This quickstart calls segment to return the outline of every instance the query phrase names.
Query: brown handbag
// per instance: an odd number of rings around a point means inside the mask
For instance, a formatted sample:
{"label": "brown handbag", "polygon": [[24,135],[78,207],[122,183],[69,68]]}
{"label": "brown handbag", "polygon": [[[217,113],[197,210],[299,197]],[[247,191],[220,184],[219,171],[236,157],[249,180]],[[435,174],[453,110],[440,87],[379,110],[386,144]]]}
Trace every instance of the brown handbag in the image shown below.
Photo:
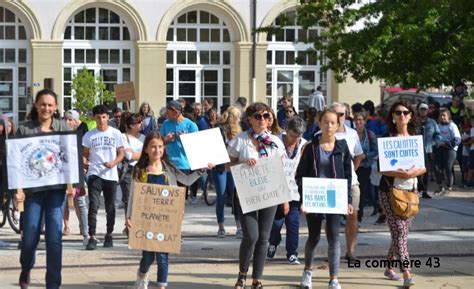
{"label": "brown handbag", "polygon": [[389,186],[390,190],[389,200],[392,211],[398,216],[404,218],[408,218],[416,216],[419,212],[419,198],[418,193],[414,186],[413,190],[405,190],[393,187],[394,186]]}

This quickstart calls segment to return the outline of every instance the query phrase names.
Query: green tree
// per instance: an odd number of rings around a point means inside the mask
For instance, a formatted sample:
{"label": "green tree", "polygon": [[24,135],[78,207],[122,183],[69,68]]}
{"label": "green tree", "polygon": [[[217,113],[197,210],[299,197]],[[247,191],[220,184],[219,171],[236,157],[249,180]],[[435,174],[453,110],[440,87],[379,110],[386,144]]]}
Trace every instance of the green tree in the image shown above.
{"label": "green tree", "polygon": [[[391,85],[398,84],[404,87],[415,87],[423,88],[445,84],[452,84],[462,79],[470,81],[474,80],[474,58],[471,53],[474,49],[474,1],[470,0],[376,0],[357,8],[354,0],[301,0],[301,4],[297,9],[297,22],[305,28],[318,25],[324,29],[319,38],[310,40],[314,45],[309,54],[322,51],[328,59],[327,64],[322,69],[332,69],[338,81],[343,81],[349,74],[359,82],[382,80]],[[273,33],[286,24],[283,20],[280,27],[267,27],[257,30]]]}
{"label": "green tree", "polygon": [[84,68],[78,71],[78,73],[73,76],[72,83],[72,92],[75,99],[75,103],[74,106],[84,112],[85,112],[92,108],[98,104],[106,104],[111,102],[115,99],[114,93],[109,91],[103,81],[102,77],[94,77],[93,72],[84,67]]}

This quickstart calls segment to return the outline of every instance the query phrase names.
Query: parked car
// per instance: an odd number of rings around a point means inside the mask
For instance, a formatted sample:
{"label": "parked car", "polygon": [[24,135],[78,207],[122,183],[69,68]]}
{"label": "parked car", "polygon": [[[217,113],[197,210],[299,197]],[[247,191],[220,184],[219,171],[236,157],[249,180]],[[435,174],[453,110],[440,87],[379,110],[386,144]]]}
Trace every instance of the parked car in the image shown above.
{"label": "parked car", "polygon": [[401,100],[406,100],[413,104],[413,107],[416,111],[416,107],[420,102],[424,102],[428,104],[436,102],[440,103],[441,106],[445,106],[452,101],[452,96],[448,93],[419,92],[419,93],[409,91],[400,92],[396,93],[389,97],[383,100],[383,102],[376,107],[376,111],[382,109],[387,112],[394,103]]}

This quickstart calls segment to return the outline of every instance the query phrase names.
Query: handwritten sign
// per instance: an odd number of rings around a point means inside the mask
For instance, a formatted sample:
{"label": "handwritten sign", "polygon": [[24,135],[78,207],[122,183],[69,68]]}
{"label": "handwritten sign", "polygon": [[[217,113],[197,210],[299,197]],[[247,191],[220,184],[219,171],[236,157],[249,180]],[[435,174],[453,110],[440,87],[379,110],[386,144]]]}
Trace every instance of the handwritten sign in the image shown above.
{"label": "handwritten sign", "polygon": [[6,140],[6,154],[8,161],[6,164],[8,184],[8,189],[23,189],[72,184],[78,185],[83,182],[82,165],[82,149],[76,132],[55,132],[37,136],[16,136]]}
{"label": "handwritten sign", "polygon": [[116,99],[116,102],[125,102],[136,99],[135,98],[134,82],[127,82],[126,83],[116,84],[114,84],[114,91]]}
{"label": "handwritten sign", "polygon": [[298,201],[300,200],[300,196],[298,192],[298,187],[295,180],[295,173],[299,162],[299,158],[290,159],[285,157],[284,157],[282,161],[285,175],[290,191],[291,196],[293,201]]}
{"label": "handwritten sign", "polygon": [[306,212],[311,213],[341,214],[347,214],[348,200],[348,193],[347,180],[345,179],[310,178],[303,178],[303,205]]}
{"label": "handwritten sign", "polygon": [[423,139],[421,135],[416,136],[402,137],[395,137],[377,138],[378,146],[380,170],[381,172],[390,171],[394,171],[400,169],[408,169],[414,166],[418,168],[425,168],[424,152]]}
{"label": "handwritten sign", "polygon": [[191,169],[194,170],[207,167],[209,163],[216,165],[222,164],[230,162],[224,141],[219,128],[214,128],[197,132],[181,135],[180,139],[182,143],[188,160],[190,164]]}
{"label": "handwritten sign", "polygon": [[133,198],[131,220],[132,226],[129,232],[129,248],[154,252],[158,252],[179,253],[181,246],[181,228],[184,212],[185,187],[164,186],[152,184],[135,182],[133,189]]}
{"label": "handwritten sign", "polygon": [[230,168],[236,185],[237,193],[243,213],[247,213],[291,201],[290,191],[287,184],[281,160],[279,156],[259,159],[255,166],[251,167],[246,164],[241,164]]}

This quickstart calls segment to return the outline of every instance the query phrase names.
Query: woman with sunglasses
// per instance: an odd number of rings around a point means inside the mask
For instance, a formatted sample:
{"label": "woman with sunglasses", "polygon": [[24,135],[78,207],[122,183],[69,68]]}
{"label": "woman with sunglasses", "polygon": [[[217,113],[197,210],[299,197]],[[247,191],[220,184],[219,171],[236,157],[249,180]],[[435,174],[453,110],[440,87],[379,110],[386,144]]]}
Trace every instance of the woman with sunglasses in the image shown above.
{"label": "woman with sunglasses", "polygon": [[[326,109],[320,114],[319,119],[321,133],[316,135],[303,149],[302,156],[296,171],[295,178],[301,200],[303,200],[303,194],[302,181],[304,177],[317,178],[324,178],[347,179],[348,199],[348,214],[353,214],[352,199],[352,158],[346,140],[336,138],[336,133],[340,125],[341,119],[335,110],[331,109]],[[308,289],[312,289],[312,281],[314,256],[316,252],[316,247],[319,242],[321,236],[322,222],[326,218],[326,225],[325,230],[328,244],[329,273],[330,277],[328,289],[341,289],[338,279],[338,275],[341,251],[339,237],[340,220],[342,215],[338,214],[325,214],[307,213],[306,217],[309,233],[308,239],[305,246],[305,265],[301,282],[301,288]],[[305,213],[304,205],[301,205],[301,211]]]}
{"label": "woman with sunglasses", "polygon": [[[407,288],[415,284],[414,280],[411,276],[411,269],[409,265],[409,256],[407,242],[409,230],[413,218],[404,218],[395,214],[392,209],[389,200],[390,188],[393,187],[407,191],[416,190],[418,176],[422,175],[426,172],[426,168],[419,168],[413,167],[407,170],[401,169],[395,171],[381,172],[382,176],[379,189],[379,197],[381,206],[386,216],[391,236],[391,244],[388,253],[388,266],[385,270],[384,275],[391,280],[400,280],[401,276],[394,271],[393,267],[396,263],[400,268],[403,273],[403,286]],[[410,103],[406,101],[398,101],[391,106],[387,119],[387,130],[390,137],[404,137],[416,135],[416,124],[414,111]]]}
{"label": "woman with sunglasses", "polygon": [[295,116],[297,116],[297,113],[294,107],[295,106],[288,106],[285,110],[285,121],[284,119],[283,124],[282,128],[285,130],[287,129],[287,127],[289,120],[293,118]]}
{"label": "woman with sunglasses", "polygon": [[[235,285],[235,289],[241,289],[245,288],[247,273],[250,263],[253,257],[252,289],[264,288],[261,282],[269,241],[268,243],[270,232],[277,207],[275,206],[243,214],[240,205],[236,203],[236,209],[240,212],[243,237],[240,245],[239,256],[239,274]],[[245,110],[249,121],[250,129],[239,134],[229,142],[228,151],[231,161],[231,165],[235,164],[244,163],[250,166],[254,166],[259,158],[271,157],[276,155],[283,156],[284,152],[284,145],[278,137],[268,132],[268,121],[271,116],[270,111],[270,107],[263,103],[254,103]]]}
{"label": "woman with sunglasses", "polygon": [[[452,120],[450,110],[443,107],[440,111],[438,125],[442,139],[439,142],[436,149],[435,156],[437,170],[436,171],[437,174],[436,179],[439,188],[433,193],[442,195],[447,194],[451,191],[454,181],[453,168],[454,162],[456,159],[458,147],[461,142],[461,136],[458,127]],[[441,186],[444,173],[446,176],[446,186]]]}

